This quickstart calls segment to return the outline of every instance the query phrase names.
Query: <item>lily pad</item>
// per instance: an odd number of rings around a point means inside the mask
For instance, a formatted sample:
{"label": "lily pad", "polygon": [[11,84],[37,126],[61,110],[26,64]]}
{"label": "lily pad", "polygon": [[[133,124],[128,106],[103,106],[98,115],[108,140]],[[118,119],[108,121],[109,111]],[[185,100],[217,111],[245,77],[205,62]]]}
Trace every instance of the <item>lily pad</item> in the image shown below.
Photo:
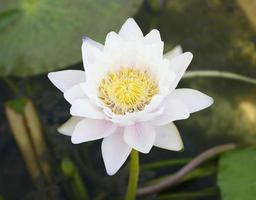
{"label": "lily pad", "polygon": [[82,36],[85,35],[97,40],[102,41],[107,33],[112,30],[116,30],[125,20],[129,16],[133,15],[137,10],[142,2],[142,0],[72,0],[60,0],[56,1],[46,0],[10,0],[1,2],[0,9],[0,76],[8,75],[25,76],[37,74],[54,70],[77,63],[81,60],[81,53],[80,49]]}
{"label": "lily pad", "polygon": [[256,149],[245,149],[243,150],[238,150],[226,154],[221,157],[219,165],[218,184],[220,188],[221,194],[223,200],[254,200],[256,195],[256,181],[255,183],[256,177],[255,171],[256,165]]}

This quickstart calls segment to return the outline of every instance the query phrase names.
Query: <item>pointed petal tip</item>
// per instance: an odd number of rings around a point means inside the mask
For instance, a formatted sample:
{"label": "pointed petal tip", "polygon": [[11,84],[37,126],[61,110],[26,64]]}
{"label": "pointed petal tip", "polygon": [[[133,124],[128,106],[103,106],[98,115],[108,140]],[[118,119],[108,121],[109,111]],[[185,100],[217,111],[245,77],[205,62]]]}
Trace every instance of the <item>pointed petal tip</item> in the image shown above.
{"label": "pointed petal tip", "polygon": [[168,150],[178,152],[184,151],[184,146],[182,142],[180,145],[181,146],[172,147],[172,149],[165,149]]}
{"label": "pointed petal tip", "polygon": [[130,41],[130,40],[134,40],[141,39],[143,38],[143,34],[139,26],[133,18],[128,18],[124,23],[118,33],[121,37],[122,39]]}
{"label": "pointed petal tip", "polygon": [[58,134],[59,133],[66,136],[72,136],[68,134],[67,133],[67,132],[63,130],[63,127],[61,125],[58,129],[57,127]]}
{"label": "pointed petal tip", "polygon": [[209,106],[208,107],[214,104],[214,99],[213,98],[209,96]]}
{"label": "pointed petal tip", "polygon": [[130,23],[136,23],[135,19],[131,17],[127,18],[127,19],[124,24],[127,22]]}
{"label": "pointed petal tip", "polygon": [[110,176],[112,176],[116,174],[118,170],[108,169],[106,169],[106,173]]}
{"label": "pointed petal tip", "polygon": [[181,45],[177,45],[177,46],[173,48],[180,52],[181,52],[182,54],[183,50]]}
{"label": "pointed petal tip", "polygon": [[52,82],[53,77],[55,72],[51,72],[47,74],[48,79]]}
{"label": "pointed petal tip", "polygon": [[204,106],[206,107],[202,109],[204,109],[209,107],[213,105],[214,103],[214,99],[212,97],[208,96],[208,105]]}
{"label": "pointed petal tip", "polygon": [[74,144],[78,144],[83,143],[75,137],[71,136],[71,142]]}
{"label": "pointed petal tip", "polygon": [[190,52],[186,52],[182,54],[185,56],[187,56],[188,59],[192,60],[193,58],[193,54]]}
{"label": "pointed petal tip", "polygon": [[87,39],[88,41],[88,37],[86,36],[82,36],[82,40],[84,43]]}
{"label": "pointed petal tip", "polygon": [[182,49],[181,45],[178,45],[176,46],[171,50],[167,52],[164,54],[164,58],[168,59],[169,60],[173,59],[173,58],[182,54],[183,53],[183,49]]}
{"label": "pointed petal tip", "polygon": [[145,150],[141,151],[143,150],[139,151],[140,152],[144,154],[146,154],[150,153],[150,152],[152,148],[150,149]]}
{"label": "pointed petal tip", "polygon": [[177,147],[172,150],[174,151],[184,151],[184,145],[182,141],[181,142],[178,146],[177,144]]}
{"label": "pointed petal tip", "polygon": [[58,75],[63,71],[58,71],[56,72],[52,72],[48,73],[47,78],[48,76],[48,78],[55,87],[56,87],[63,92],[65,88],[63,85],[66,83],[63,83],[60,81]]}

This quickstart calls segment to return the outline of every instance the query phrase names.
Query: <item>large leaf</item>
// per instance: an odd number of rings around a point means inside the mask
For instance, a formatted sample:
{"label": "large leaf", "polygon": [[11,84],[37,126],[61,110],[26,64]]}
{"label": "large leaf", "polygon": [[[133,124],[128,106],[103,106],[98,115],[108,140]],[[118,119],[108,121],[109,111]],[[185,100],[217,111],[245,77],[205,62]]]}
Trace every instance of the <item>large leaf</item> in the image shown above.
{"label": "large leaf", "polygon": [[143,0],[71,0],[59,0],[55,1],[49,0],[9,0],[1,2],[0,9],[0,37],[0,76],[11,75],[23,76],[37,74],[54,70],[79,62],[81,59],[81,53],[80,49],[82,36],[85,35],[97,40],[103,41],[104,37],[108,31],[118,29],[128,16],[133,15],[140,5]]}
{"label": "large leaf", "polygon": [[256,175],[255,171],[256,167],[256,149],[246,149],[244,150],[238,150],[226,154],[221,157],[219,165],[218,184],[221,191],[221,195],[223,200],[255,200],[256,194]]}

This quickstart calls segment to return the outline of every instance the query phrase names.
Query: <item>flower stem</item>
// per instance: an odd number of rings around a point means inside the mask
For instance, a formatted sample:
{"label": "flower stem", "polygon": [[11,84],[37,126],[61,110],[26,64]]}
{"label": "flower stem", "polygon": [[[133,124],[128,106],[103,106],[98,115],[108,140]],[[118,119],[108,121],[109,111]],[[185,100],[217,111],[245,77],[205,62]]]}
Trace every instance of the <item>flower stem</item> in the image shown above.
{"label": "flower stem", "polygon": [[190,71],[186,72],[182,78],[184,79],[193,78],[202,77],[223,78],[237,80],[244,82],[250,83],[252,84],[256,84],[256,79],[251,77],[249,77],[242,75],[230,72],[221,71],[213,70],[192,70],[194,71]]}
{"label": "flower stem", "polygon": [[130,169],[129,180],[127,191],[126,195],[125,200],[134,200],[136,199],[136,195],[138,183],[139,169],[139,154],[136,150],[132,150],[131,155]]}
{"label": "flower stem", "polygon": [[207,150],[200,154],[179,170],[174,174],[171,175],[160,182],[156,184],[143,187],[138,189],[137,194],[139,196],[147,195],[157,193],[173,186],[178,184],[184,176],[188,174],[203,163],[209,160],[218,155],[227,151],[233,150],[238,147],[237,146],[236,144],[231,143],[227,144],[224,144],[216,146]]}

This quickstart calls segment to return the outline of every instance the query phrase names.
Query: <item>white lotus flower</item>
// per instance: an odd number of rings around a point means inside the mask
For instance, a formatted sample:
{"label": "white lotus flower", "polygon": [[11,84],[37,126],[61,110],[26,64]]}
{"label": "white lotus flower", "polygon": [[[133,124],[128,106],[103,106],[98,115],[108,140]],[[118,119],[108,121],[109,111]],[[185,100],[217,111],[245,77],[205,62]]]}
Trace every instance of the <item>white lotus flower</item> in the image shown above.
{"label": "white lotus flower", "polygon": [[71,105],[70,113],[73,116],[57,130],[64,135],[71,136],[71,141],[76,144],[103,138],[102,145],[102,154],[106,169],[109,176],[115,174],[123,164],[133,149],[143,153],[149,153],[153,145],[168,150],[179,151],[184,147],[178,131],[172,121],[189,118],[190,114],[210,106],[213,102],[212,98],[196,90],[190,89],[175,89],[183,74],[189,65],[193,57],[190,52],[183,53],[180,47],[175,48],[173,51],[163,56],[163,52],[164,44],[161,40],[159,31],[154,29],[144,36],[141,30],[133,19],[129,18],[122,27],[119,33],[111,32],[107,35],[104,46],[88,38],[83,38],[82,50],[82,54],[85,71],[75,70],[68,70],[49,73],[48,76],[54,85],[64,93],[64,97]]}

